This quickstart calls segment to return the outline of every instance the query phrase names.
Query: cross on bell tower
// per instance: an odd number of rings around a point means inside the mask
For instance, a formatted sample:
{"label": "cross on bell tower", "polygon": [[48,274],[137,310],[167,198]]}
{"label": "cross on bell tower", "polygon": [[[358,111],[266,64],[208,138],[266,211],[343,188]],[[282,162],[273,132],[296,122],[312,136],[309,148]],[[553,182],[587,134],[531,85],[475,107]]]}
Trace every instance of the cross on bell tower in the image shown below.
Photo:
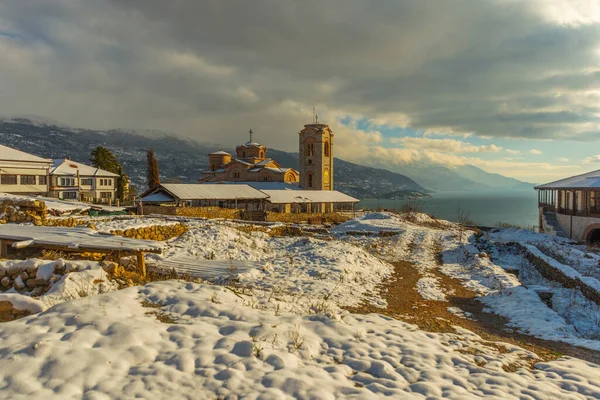
{"label": "cross on bell tower", "polygon": [[252,138],[253,132],[251,128],[249,131],[249,141],[252,142]]}

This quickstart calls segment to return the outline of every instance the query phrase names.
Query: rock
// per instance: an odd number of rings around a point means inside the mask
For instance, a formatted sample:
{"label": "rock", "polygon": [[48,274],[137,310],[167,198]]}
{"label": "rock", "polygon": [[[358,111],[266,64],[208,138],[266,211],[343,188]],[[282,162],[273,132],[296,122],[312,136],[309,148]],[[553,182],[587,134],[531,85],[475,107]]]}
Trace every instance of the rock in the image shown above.
{"label": "rock", "polygon": [[12,279],[7,276],[5,276],[0,280],[0,284],[4,287],[10,287],[12,284]]}
{"label": "rock", "polygon": [[25,271],[24,271],[19,275],[23,281],[25,281],[30,278],[30,275]]}
{"label": "rock", "polygon": [[119,264],[115,262],[108,261],[104,260],[106,261],[102,261],[102,268],[108,273],[109,273],[113,274],[117,272]]}
{"label": "rock", "polygon": [[28,279],[26,282],[27,287],[32,288],[32,289],[39,286],[43,286],[47,285],[47,281],[46,281],[42,279],[37,279],[31,278],[33,279]]}
{"label": "rock", "polygon": [[5,277],[7,273],[7,269],[3,268],[0,268],[0,279],[4,277],[4,275]]}
{"label": "rock", "polygon": [[489,258],[489,255],[485,252],[480,252],[479,254],[478,252],[478,257],[481,258]]}
{"label": "rock", "polygon": [[21,276],[19,275],[14,281],[14,287],[17,289],[24,289],[26,285],[25,284]]}
{"label": "rock", "polygon": [[20,274],[23,270],[23,269],[22,263],[21,263],[10,265],[7,271],[7,274],[12,277],[14,278]]}
{"label": "rock", "polygon": [[40,296],[46,292],[47,290],[44,288],[46,287],[38,286],[36,287],[35,287],[31,293],[32,296]]}
{"label": "rock", "polygon": [[13,307],[12,303],[8,301],[0,301],[0,313],[4,313],[11,312],[12,314]]}

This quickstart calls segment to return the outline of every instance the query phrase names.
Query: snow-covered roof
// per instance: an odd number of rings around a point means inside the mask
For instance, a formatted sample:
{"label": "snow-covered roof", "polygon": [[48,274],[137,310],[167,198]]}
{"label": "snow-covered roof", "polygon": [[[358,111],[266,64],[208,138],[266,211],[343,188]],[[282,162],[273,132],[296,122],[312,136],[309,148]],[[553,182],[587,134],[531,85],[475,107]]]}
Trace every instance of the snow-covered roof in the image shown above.
{"label": "snow-covered roof", "polygon": [[80,163],[67,159],[59,159],[54,161],[54,167],[50,171],[50,175],[67,175],[72,176],[77,175],[78,172],[80,176],[93,176],[114,177],[118,177],[118,175],[111,172],[107,171]]}
{"label": "snow-covered roof", "polygon": [[338,191],[320,190],[261,190],[270,197],[268,201],[273,204],[302,203],[358,203],[359,200]]}
{"label": "snow-covered roof", "polygon": [[249,141],[245,143],[244,142],[243,146],[247,147],[260,146],[258,147],[262,146],[258,143],[251,141]]}
{"label": "snow-covered roof", "polygon": [[29,243],[24,243],[23,247],[36,245],[42,247],[45,245],[63,246],[75,250],[79,248],[84,249],[112,250],[135,251],[144,251],[159,252],[165,247],[164,243],[154,241],[133,239],[109,234],[103,234],[89,228],[77,227],[66,228],[62,227],[54,227],[10,224],[0,225],[0,239],[25,242],[32,241]]}
{"label": "snow-covered roof", "polygon": [[166,193],[162,192],[158,192],[158,193],[151,194],[147,196],[143,197],[142,201],[145,202],[171,202],[175,201],[175,199]]}
{"label": "snow-covered roof", "polygon": [[264,191],[267,190],[301,190],[297,184],[284,182],[260,181],[247,181],[239,182],[225,181],[220,182],[208,182],[205,184],[217,184],[240,185],[248,185],[258,190]]}
{"label": "snow-covered roof", "polygon": [[265,167],[262,169],[270,171],[277,174],[281,174],[285,172],[280,168],[269,167]]}
{"label": "snow-covered roof", "polygon": [[179,200],[223,200],[246,199],[266,199],[268,196],[262,192],[255,189],[248,185],[229,185],[207,184],[161,184],[160,187]]}
{"label": "snow-covered roof", "polygon": [[209,155],[226,155],[231,156],[231,154],[224,151],[215,151],[217,152],[209,153]]}
{"label": "snow-covered roof", "polygon": [[265,166],[274,161],[273,159],[269,158],[268,158],[254,165],[259,166]]}
{"label": "snow-covered roof", "polygon": [[600,170],[596,170],[587,173],[559,180],[545,184],[536,186],[535,189],[589,189],[600,188]]}
{"label": "snow-covered roof", "polygon": [[11,161],[30,162],[47,164],[52,163],[51,159],[42,158],[28,153],[23,152],[7,146],[0,145],[0,160]]}

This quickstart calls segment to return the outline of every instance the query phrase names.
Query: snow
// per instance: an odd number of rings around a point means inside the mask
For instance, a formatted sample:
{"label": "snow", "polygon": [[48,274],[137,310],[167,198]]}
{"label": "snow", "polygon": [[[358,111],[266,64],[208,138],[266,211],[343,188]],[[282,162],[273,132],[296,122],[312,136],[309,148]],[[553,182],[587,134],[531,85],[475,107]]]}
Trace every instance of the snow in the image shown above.
{"label": "snow", "polygon": [[44,305],[41,301],[31,297],[22,295],[17,293],[8,293],[0,293],[0,302],[10,302],[15,309],[23,311],[28,311],[32,313],[38,313],[44,311],[46,307]]}
{"label": "snow", "polygon": [[416,287],[418,292],[424,299],[429,300],[446,301],[446,297],[444,292],[440,288],[438,282],[435,278],[431,277],[423,277],[418,280]]}
{"label": "snow", "polygon": [[33,201],[42,201],[46,204],[48,211],[60,214],[66,214],[76,212],[82,212],[93,208],[108,211],[121,211],[125,208],[107,206],[103,205],[86,203],[70,200],[60,200],[60,199],[38,196],[17,195],[5,193],[0,193],[0,201],[5,200],[9,200],[18,201],[22,200]]}
{"label": "snow", "polygon": [[398,216],[388,213],[378,212],[380,213],[369,213],[346,222],[332,229],[332,233],[361,232],[367,232],[378,233],[382,231],[404,231],[402,222]]}
{"label": "snow", "polygon": [[[503,399],[528,397],[578,399],[600,396],[599,366],[567,357],[551,362],[539,363],[532,369],[525,367],[536,356],[511,344],[502,352],[484,344],[478,336],[465,332],[458,334],[437,334],[420,331],[416,327],[378,314],[360,315],[347,314],[340,321],[321,316],[281,315],[247,306],[234,294],[221,287],[169,281],[63,303],[44,313],[0,325],[0,351],[3,355],[0,371],[1,397],[68,398],[305,398],[324,399],[347,398],[435,398],[444,397],[465,399],[485,397]],[[517,365],[517,372],[506,372],[502,366]],[[168,316],[170,323],[158,321],[157,314]],[[143,307],[150,303],[156,304],[156,308]]]}
{"label": "snow", "polygon": [[254,261],[263,265],[258,275],[240,276],[242,284],[264,292],[275,293],[283,299],[297,298],[297,305],[306,307],[318,300],[326,299],[339,305],[356,306],[365,301],[378,306],[385,306],[385,302],[377,292],[377,286],[392,273],[392,266],[353,244],[302,237],[270,237],[264,232],[254,232],[248,233],[238,230],[239,224],[223,221],[191,221],[187,223],[189,230],[179,237],[168,241],[168,248],[160,255],[148,255],[149,263],[160,264],[162,259],[168,264],[169,259],[189,259]]}
{"label": "snow", "polygon": [[[51,261],[36,259],[0,261],[0,270],[13,271],[25,271],[38,268],[35,278],[49,280],[52,285],[49,291],[37,298],[32,298],[30,292],[19,293],[13,290],[8,292],[0,293],[0,301],[10,301],[16,309],[26,309],[34,313],[43,311],[57,304],[70,300],[91,295],[117,290],[117,285],[110,282],[100,264],[93,261],[66,261],[62,259]],[[21,289],[26,290],[25,284],[19,275],[15,280],[19,285]],[[54,274],[57,266],[64,267],[64,275]]]}
{"label": "snow", "polygon": [[[508,243],[522,239],[527,246],[543,245],[545,235],[515,230],[495,231],[482,236],[421,214],[402,216],[389,213],[370,213],[331,229],[332,238],[298,237],[271,237],[266,233],[232,221],[187,219],[188,232],[166,242],[162,255],[147,255],[149,264],[184,259],[199,266],[208,261],[227,263],[233,260],[258,266],[228,286],[169,281],[116,291],[96,262],[61,261],[69,271],[42,297],[33,300],[44,312],[0,325],[0,398],[30,397],[37,398],[313,398],[317,399],[358,398],[552,398],[579,399],[600,397],[600,366],[569,357],[543,363],[531,352],[507,343],[488,344],[475,334],[455,326],[456,333],[439,334],[421,331],[415,326],[375,313],[364,315],[350,313],[343,308],[368,304],[383,308],[387,304],[380,288],[393,273],[391,262],[408,261],[418,275],[416,291],[426,300],[446,301],[448,311],[462,318],[475,318],[452,303],[451,293],[441,283],[448,275],[478,294],[489,311],[507,317],[508,328],[549,340],[560,341],[600,351],[600,310],[578,291],[543,279],[534,267]],[[144,217],[97,222],[107,232],[128,227],[174,223],[170,218]],[[568,268],[581,258],[577,268],[590,267],[596,256],[572,244],[558,240],[561,251],[570,249]],[[57,269],[54,262],[31,260],[19,265],[38,266],[38,275],[48,277]],[[396,232],[394,236],[354,236],[346,232]],[[551,308],[540,299],[543,293],[552,293]],[[17,268],[18,262],[0,262],[2,269]],[[551,263],[559,262],[535,246]]]}

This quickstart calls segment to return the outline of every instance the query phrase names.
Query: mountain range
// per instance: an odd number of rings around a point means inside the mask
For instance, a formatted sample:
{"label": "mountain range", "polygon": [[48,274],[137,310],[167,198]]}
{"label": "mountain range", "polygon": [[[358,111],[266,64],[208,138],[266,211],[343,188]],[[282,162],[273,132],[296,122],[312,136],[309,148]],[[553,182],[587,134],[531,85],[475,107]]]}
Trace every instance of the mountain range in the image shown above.
{"label": "mountain range", "polygon": [[[219,146],[192,140],[155,130],[139,130],[123,129],[105,130],[75,129],[48,118],[29,116],[0,118],[0,144],[8,146],[40,156],[54,159],[70,157],[76,161],[88,163],[92,149],[99,145],[107,147],[113,151],[136,187],[144,190],[146,179],[146,150],[153,147],[159,164],[162,181],[196,182],[208,165],[208,153],[219,150]],[[427,196],[434,190],[467,190],[501,188],[517,188],[530,185],[514,179],[495,174],[490,174],[476,167],[468,165],[452,169],[444,166],[412,165],[397,167],[392,171],[360,165],[337,158],[335,158],[334,180],[336,189],[359,198],[385,198],[394,199]],[[273,158],[283,167],[298,168],[298,154],[268,148],[267,156]],[[225,149],[225,151],[234,152],[234,149]]]}

